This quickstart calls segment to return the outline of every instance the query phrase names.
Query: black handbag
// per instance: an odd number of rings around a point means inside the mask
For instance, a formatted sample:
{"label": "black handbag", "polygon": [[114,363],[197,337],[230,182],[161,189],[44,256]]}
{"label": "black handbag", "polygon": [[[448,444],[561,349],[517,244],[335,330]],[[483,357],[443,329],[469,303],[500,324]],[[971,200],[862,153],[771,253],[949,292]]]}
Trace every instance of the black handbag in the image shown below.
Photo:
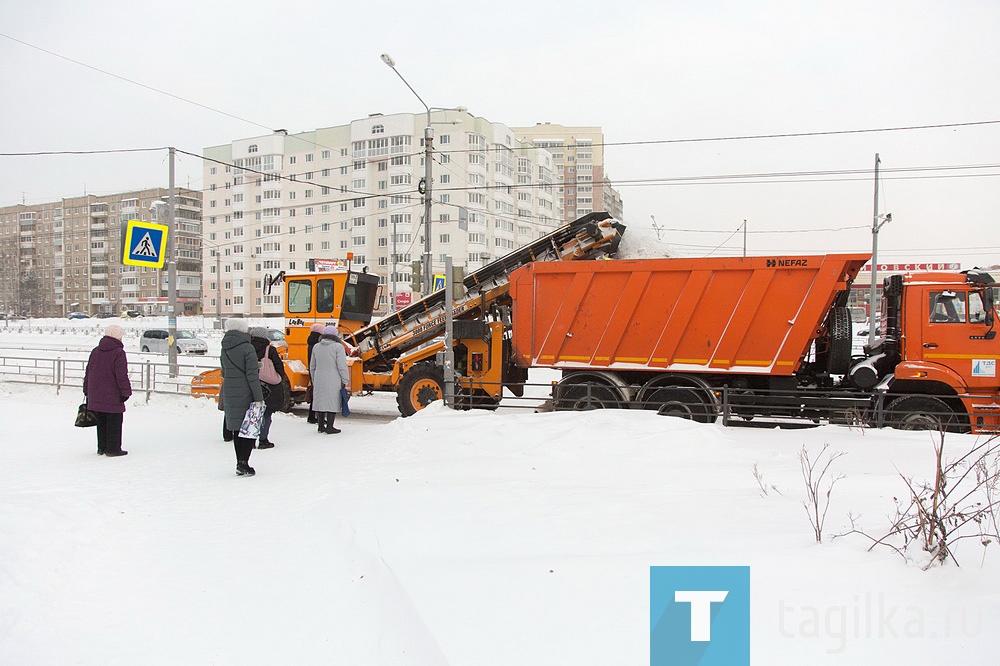
{"label": "black handbag", "polygon": [[75,427],[87,427],[96,426],[98,421],[96,414],[88,409],[88,403],[85,401],[84,403],[80,404],[75,421]]}

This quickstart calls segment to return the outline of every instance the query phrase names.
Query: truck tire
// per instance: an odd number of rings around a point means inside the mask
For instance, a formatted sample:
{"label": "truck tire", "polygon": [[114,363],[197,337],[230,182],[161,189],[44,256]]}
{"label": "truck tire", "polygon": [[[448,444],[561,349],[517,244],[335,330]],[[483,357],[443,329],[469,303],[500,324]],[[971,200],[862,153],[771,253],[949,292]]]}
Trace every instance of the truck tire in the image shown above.
{"label": "truck tire", "polygon": [[434,401],[444,399],[444,384],[443,371],[437,366],[430,362],[422,362],[415,365],[405,373],[399,383],[397,390],[397,403],[399,411],[404,417],[412,415],[419,411]]}
{"label": "truck tire", "polygon": [[679,386],[670,386],[655,389],[643,403],[644,407],[648,409],[655,409],[659,415],[675,416],[702,423],[714,423],[718,417],[696,389]]}
{"label": "truck tire", "polygon": [[624,407],[621,394],[616,388],[608,384],[591,380],[575,380],[571,378],[569,382],[557,385],[553,391],[553,401],[554,409],[558,411],[584,411],[596,409],[618,409]]}
{"label": "truck tire", "polygon": [[925,430],[951,432],[968,432],[962,425],[962,419],[946,402],[938,398],[929,396],[905,396],[896,399],[890,403],[887,409],[888,415],[888,423],[891,427],[902,430]]}
{"label": "truck tire", "polygon": [[838,375],[845,375],[849,370],[852,358],[852,321],[849,309],[845,307],[836,307],[830,310],[827,321],[827,328],[829,339],[826,368],[829,374]]}

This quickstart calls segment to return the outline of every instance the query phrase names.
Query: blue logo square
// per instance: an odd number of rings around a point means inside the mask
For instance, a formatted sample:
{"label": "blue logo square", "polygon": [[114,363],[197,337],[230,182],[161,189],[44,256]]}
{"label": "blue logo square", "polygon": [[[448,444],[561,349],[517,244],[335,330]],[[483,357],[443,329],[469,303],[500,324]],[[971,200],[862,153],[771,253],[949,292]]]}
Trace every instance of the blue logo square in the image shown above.
{"label": "blue logo square", "polygon": [[750,568],[738,566],[696,566],[690,567],[652,566],[650,570],[650,666],[750,666]]}

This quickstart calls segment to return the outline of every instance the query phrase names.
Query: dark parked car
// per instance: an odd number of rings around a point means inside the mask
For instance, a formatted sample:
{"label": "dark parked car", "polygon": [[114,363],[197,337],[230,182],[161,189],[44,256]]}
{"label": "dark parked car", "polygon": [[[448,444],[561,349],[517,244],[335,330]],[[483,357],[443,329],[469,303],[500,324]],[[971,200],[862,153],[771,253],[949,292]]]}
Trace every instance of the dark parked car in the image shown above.
{"label": "dark parked car", "polygon": [[88,314],[81,312],[71,312],[66,316],[70,319],[85,319],[90,318]]}

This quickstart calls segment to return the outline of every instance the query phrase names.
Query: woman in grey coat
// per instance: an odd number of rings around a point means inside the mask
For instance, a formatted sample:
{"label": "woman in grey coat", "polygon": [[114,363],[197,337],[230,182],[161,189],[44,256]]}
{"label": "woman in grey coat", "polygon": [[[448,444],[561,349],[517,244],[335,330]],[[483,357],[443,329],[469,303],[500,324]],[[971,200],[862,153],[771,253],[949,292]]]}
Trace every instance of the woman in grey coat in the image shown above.
{"label": "woman in grey coat", "polygon": [[323,330],[319,341],[313,349],[309,370],[313,391],[312,409],[316,413],[319,433],[336,434],[341,430],[334,427],[335,416],[341,409],[341,388],[345,387],[350,391],[350,376],[347,365],[346,354],[339,331],[334,326],[326,326]]}
{"label": "woman in grey coat", "polygon": [[231,318],[226,321],[226,332],[222,340],[222,352],[220,356],[223,381],[220,393],[220,399],[225,415],[227,429],[234,432],[234,445],[237,461],[237,475],[253,476],[256,472],[249,464],[249,458],[254,446],[254,439],[240,437],[239,433],[245,414],[252,402],[263,402],[263,394],[258,374],[259,364],[256,352],[251,340],[246,319]]}

